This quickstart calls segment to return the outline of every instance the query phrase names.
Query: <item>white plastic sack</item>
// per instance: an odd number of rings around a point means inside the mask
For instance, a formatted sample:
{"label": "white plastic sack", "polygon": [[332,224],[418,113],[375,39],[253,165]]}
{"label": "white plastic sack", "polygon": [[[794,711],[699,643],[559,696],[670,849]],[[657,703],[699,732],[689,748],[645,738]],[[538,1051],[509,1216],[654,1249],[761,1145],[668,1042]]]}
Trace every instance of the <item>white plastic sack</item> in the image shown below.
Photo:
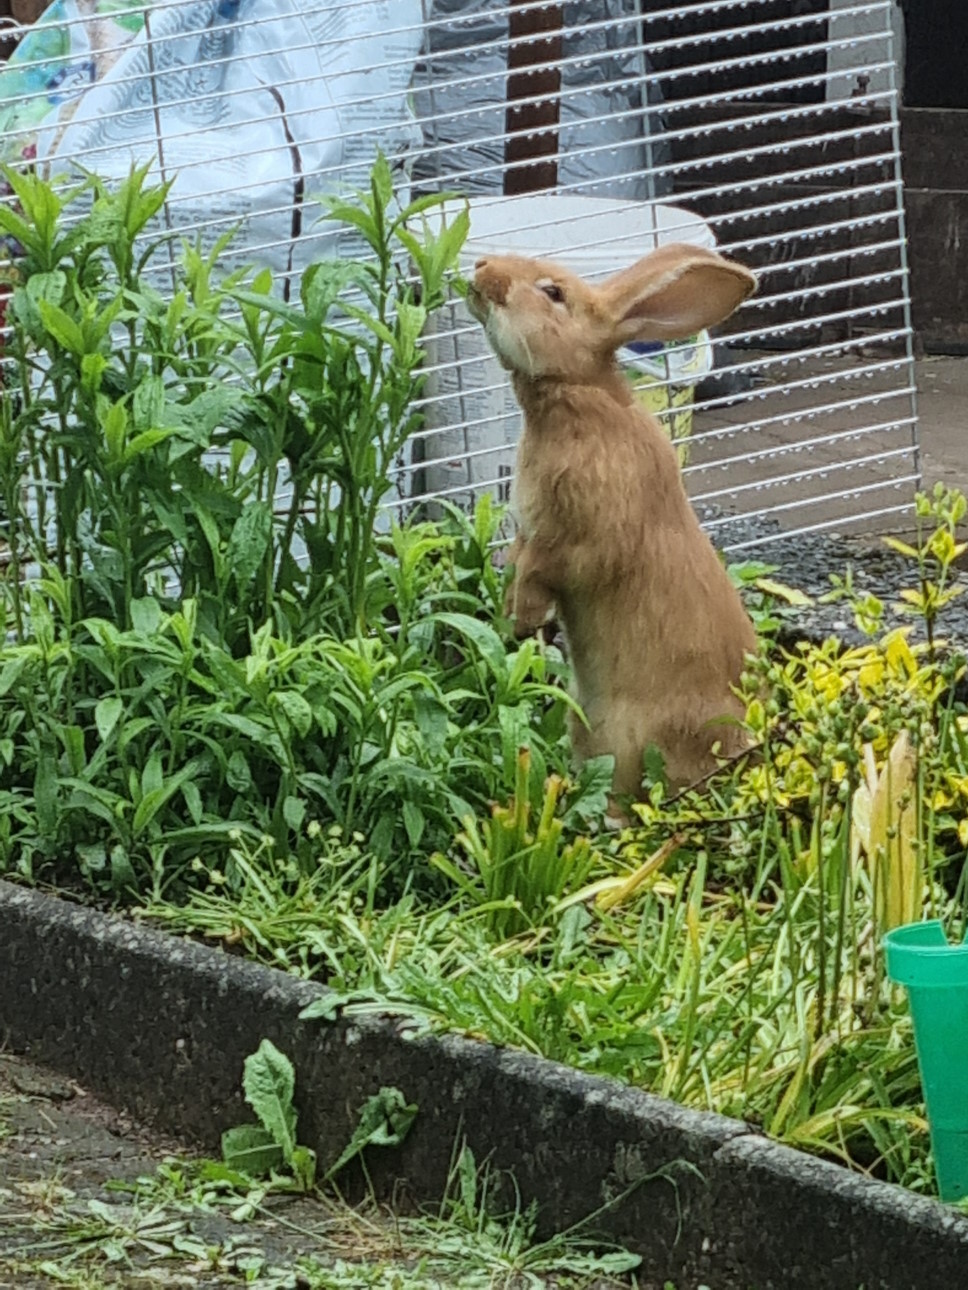
{"label": "white plastic sack", "polygon": [[300,244],[320,215],[313,194],[364,184],[378,148],[392,154],[422,141],[414,128],[406,96],[421,43],[421,0],[334,0],[306,5],[296,0],[201,0],[127,9],[112,0],[56,0],[0,73],[0,156],[7,161],[35,158],[43,173],[69,174],[81,166],[109,180],[125,177],[132,165],[153,161],[156,176],[175,180],[163,213],[167,227],[199,234],[205,246],[244,218],[238,251],[281,273],[334,250],[322,244],[326,229]]}

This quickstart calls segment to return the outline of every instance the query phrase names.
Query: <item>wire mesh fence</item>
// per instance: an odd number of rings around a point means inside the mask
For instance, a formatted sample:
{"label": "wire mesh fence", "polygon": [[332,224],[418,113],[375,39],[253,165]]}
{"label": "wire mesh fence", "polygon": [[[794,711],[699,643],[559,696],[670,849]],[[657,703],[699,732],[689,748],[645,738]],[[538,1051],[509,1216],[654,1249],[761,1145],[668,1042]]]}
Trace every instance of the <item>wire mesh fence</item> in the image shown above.
{"label": "wire mesh fence", "polygon": [[[605,276],[667,239],[714,245],[758,270],[760,290],[717,335],[623,355],[642,397],[676,437],[690,492],[717,544],[742,550],[790,533],[892,523],[906,510],[919,472],[899,162],[892,0],[704,0],[673,4],[665,0],[314,0],[174,0],[150,5],[58,0],[35,26],[5,32],[15,51],[0,73],[0,158],[66,177],[86,171],[120,179],[136,160],[173,182],[161,226],[209,246],[230,229],[238,230],[222,257],[226,269],[246,261],[271,266],[282,289],[314,257],[355,253],[320,222],[317,195],[363,184],[378,148],[389,157],[401,193],[454,190],[471,202],[467,265],[482,250],[516,250],[559,258],[591,277]],[[520,422],[505,379],[457,299],[436,320],[429,345],[422,425],[398,471],[394,509],[408,511],[443,495],[465,505],[486,489],[506,498]]]}

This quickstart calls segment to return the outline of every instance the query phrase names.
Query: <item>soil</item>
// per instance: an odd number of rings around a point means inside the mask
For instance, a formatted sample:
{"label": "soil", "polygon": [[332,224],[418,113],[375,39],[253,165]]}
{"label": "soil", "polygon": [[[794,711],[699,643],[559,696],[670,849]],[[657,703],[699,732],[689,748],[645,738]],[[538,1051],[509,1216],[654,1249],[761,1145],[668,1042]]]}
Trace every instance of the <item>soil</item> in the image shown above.
{"label": "soil", "polygon": [[[105,1104],[71,1080],[9,1054],[0,1054],[0,1290],[34,1290],[67,1284],[92,1287],[161,1284],[171,1287],[236,1285],[243,1270],[235,1255],[260,1251],[268,1263],[290,1263],[314,1247],[313,1240],[284,1237],[278,1224],[270,1220],[241,1225],[220,1214],[184,1213],[178,1205],[158,1215],[154,1226],[136,1217],[151,1206],[135,1206],[131,1193],[116,1189],[117,1184],[152,1175],[165,1159],[191,1160],[194,1153],[183,1143],[154,1134]],[[194,1235],[213,1251],[208,1268],[189,1256],[159,1278],[156,1265],[183,1245],[186,1253]],[[85,1225],[102,1230],[109,1224],[91,1224],[92,1215],[116,1222],[119,1233],[116,1250],[105,1250],[105,1240],[79,1236]],[[139,1229],[156,1248],[136,1248],[144,1242],[120,1234]],[[305,1212],[294,1217],[319,1221],[323,1214]],[[43,1272],[39,1266],[49,1259],[57,1271]],[[116,1254],[124,1256],[113,1269],[110,1263]],[[301,1202],[302,1210],[314,1210],[311,1203]],[[74,1271],[77,1279],[63,1280]],[[294,1272],[291,1285],[299,1284]]]}

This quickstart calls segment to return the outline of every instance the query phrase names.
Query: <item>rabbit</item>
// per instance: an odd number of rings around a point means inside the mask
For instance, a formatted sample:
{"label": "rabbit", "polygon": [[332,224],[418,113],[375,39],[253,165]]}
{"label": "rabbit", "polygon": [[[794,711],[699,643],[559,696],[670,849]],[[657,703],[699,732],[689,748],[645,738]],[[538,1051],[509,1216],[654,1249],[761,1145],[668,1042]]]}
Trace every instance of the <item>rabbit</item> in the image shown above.
{"label": "rabbit", "polygon": [[508,558],[514,569],[506,610],[520,639],[559,620],[572,664],[574,694],[587,720],[570,719],[572,750],[579,761],[601,754],[614,755],[614,797],[633,798],[642,790],[644,752],[653,745],[661,752],[669,787],[680,789],[708,777],[722,757],[738,756],[747,745],[742,706],[734,691],[757,640],[750,618],[687,498],[674,448],[654,418],[638,404],[614,356],[618,347],[632,341],[682,339],[723,320],[756,288],[749,270],[706,249],[670,243],[599,285],[591,285],[555,263],[509,255],[480,259],[468,286],[467,303],[502,365],[509,370],[525,423],[518,447],[511,508],[519,530]]}

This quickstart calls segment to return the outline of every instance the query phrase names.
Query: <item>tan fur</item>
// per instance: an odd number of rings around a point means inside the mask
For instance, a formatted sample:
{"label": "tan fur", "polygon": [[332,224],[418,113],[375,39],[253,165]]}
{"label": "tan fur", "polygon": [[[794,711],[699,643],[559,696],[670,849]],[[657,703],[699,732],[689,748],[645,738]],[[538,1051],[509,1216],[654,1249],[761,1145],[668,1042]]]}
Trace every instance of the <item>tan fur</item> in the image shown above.
{"label": "tan fur", "polygon": [[556,615],[565,633],[575,678],[575,692],[589,723],[572,722],[573,746],[579,758],[614,753],[616,794],[635,794],[641,787],[643,751],[652,743],[661,750],[673,785],[691,783],[715,767],[714,745],[726,757],[746,746],[743,731],[724,719],[742,715],[732,690],[756,641],[751,622],[685,494],[675,451],[655,420],[637,405],[614,357],[616,347],[633,339],[681,339],[726,318],[756,285],[749,271],[705,250],[679,245],[662,248],[600,286],[591,286],[554,263],[509,256],[479,261],[467,300],[502,363],[509,369],[525,421],[518,451],[514,503],[519,532],[510,555],[516,571],[508,602],[518,636],[530,635]]}

